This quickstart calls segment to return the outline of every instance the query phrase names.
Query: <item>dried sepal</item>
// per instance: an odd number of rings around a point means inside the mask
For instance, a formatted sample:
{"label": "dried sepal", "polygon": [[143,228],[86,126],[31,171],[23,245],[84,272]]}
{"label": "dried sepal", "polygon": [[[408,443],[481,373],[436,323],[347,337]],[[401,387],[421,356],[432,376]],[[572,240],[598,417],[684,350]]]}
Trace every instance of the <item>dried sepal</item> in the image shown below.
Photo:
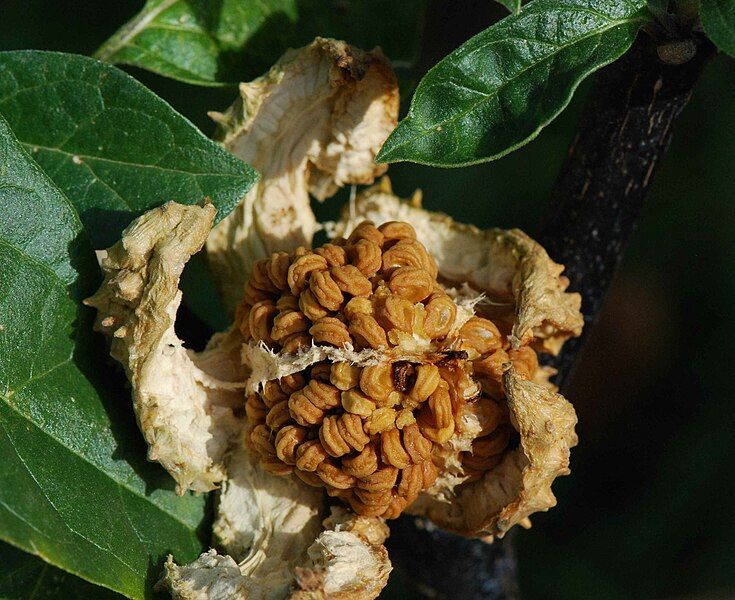
{"label": "dried sepal", "polygon": [[343,598],[347,600],[367,600],[377,597],[392,568],[383,544],[388,535],[388,529],[381,519],[356,516],[343,509],[333,508],[330,516],[322,522],[323,492],[293,479],[282,479],[266,473],[245,446],[233,452],[228,467],[230,478],[224,483],[214,529],[216,539],[227,555],[211,550],[189,565],[179,566],[169,557],[161,584],[169,590],[174,598],[184,600],[275,598],[305,599],[320,598]]}
{"label": "dried sepal", "polygon": [[581,298],[579,294],[565,292],[569,281],[562,276],[563,266],[553,262],[543,248],[520,230],[491,229],[483,231],[472,225],[457,223],[448,216],[422,209],[417,202],[403,201],[392,193],[388,180],[384,178],[381,183],[359,194],[352,211],[332,227],[332,235],[344,235],[366,218],[379,225],[391,221],[404,221],[412,224],[419,239],[438,264],[440,277],[445,283],[457,285],[466,284],[486,294],[490,301],[484,308],[488,315],[512,323],[512,345],[517,348],[530,343],[538,350],[557,354],[566,339],[580,335],[583,323],[580,311]]}
{"label": "dried sepal", "polygon": [[262,176],[234,211],[215,228],[206,244],[213,271],[224,297],[225,306],[233,312],[242,294],[242,287],[256,261],[278,251],[290,252],[299,246],[309,246],[318,225],[309,205],[309,193],[321,201],[332,195],[345,184],[366,184],[385,171],[386,166],[374,164],[374,157],[396,123],[398,111],[398,92],[395,77],[388,62],[379,50],[364,52],[340,41],[318,38],[309,46],[288,52],[262,77],[240,86],[240,99],[223,114],[211,113],[219,126],[217,136],[225,148],[255,168]]}
{"label": "dried sepal", "polygon": [[569,474],[569,449],[577,444],[577,437],[574,430],[577,420],[573,407],[564,397],[545,386],[522,378],[512,367],[503,376],[503,384],[507,397],[511,423],[520,436],[519,447],[505,453],[499,465],[486,473],[477,481],[465,484],[454,482],[437,482],[434,489],[422,495],[413,507],[412,512],[426,516],[443,528],[460,533],[480,536],[489,535],[501,536],[514,525],[527,523],[528,516],[539,511],[545,511],[557,503],[550,486],[557,476]]}
{"label": "dried sepal", "polygon": [[170,202],[139,217],[124,232],[120,241],[103,253],[101,265],[105,278],[96,294],[84,302],[98,310],[95,327],[111,340],[111,356],[121,363],[132,386],[134,406],[140,428],[149,446],[148,458],[161,463],[175,479],[180,493],[188,489],[202,492],[214,489],[225,476],[224,457],[232,438],[240,430],[241,422],[234,412],[241,405],[244,383],[248,374],[240,359],[240,347],[243,341],[237,330],[215,336],[204,352],[196,353],[184,348],[174,329],[174,322],[182,295],[178,287],[182,270],[192,254],[200,250],[211,228],[216,211],[213,205],[186,206]]}

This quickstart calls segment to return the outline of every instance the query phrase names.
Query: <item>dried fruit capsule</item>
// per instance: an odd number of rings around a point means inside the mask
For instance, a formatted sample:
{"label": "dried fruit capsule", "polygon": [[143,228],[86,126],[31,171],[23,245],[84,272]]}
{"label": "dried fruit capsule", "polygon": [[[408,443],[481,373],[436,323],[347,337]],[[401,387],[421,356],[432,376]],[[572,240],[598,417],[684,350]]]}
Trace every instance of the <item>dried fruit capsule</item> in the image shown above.
{"label": "dried fruit capsule", "polygon": [[[335,361],[316,353],[317,361],[281,379],[264,382],[261,393],[249,395],[245,406],[251,426],[249,441],[262,458],[264,468],[275,474],[294,473],[308,485],[324,487],[330,496],[343,500],[361,514],[394,518],[436,480],[439,471],[433,463],[434,450],[469,430],[476,439],[459,461],[471,481],[498,464],[508,444],[507,409],[481,392],[484,388],[492,397],[503,398],[501,377],[514,364],[517,374],[531,380],[539,367],[535,351],[526,346],[507,350],[507,338],[491,319],[461,312],[451,295],[437,282],[436,264],[409,224],[395,221],[377,227],[366,220],[347,238],[310,251],[302,247],[290,255],[281,252],[255,264],[238,317],[252,344],[266,342],[287,361],[296,359],[286,354],[328,349]],[[354,356],[365,356],[363,363],[353,364]]]}

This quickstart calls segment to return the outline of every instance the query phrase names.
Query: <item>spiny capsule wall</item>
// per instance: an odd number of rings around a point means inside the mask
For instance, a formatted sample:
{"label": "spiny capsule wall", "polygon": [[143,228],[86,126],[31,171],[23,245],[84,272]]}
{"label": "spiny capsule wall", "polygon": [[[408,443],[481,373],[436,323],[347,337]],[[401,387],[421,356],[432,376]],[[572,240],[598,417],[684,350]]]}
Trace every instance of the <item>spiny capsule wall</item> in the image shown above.
{"label": "spiny capsule wall", "polygon": [[262,391],[247,396],[246,409],[250,427],[249,444],[260,456],[265,469],[279,475],[294,474],[309,485],[325,487],[329,494],[347,502],[358,514],[395,518],[436,480],[438,473],[431,456],[436,446],[446,443],[454,434],[462,411],[474,413],[483,431],[461,458],[469,482],[499,463],[512,438],[500,382],[503,371],[511,361],[530,378],[538,366],[533,349],[509,350],[506,335],[489,319],[474,316],[450,337],[458,311],[455,303],[437,282],[437,266],[408,223],[390,222],[378,228],[366,220],[345,240],[341,238],[314,250],[299,248],[293,254],[277,253],[255,264],[236,318],[245,339],[262,342],[277,351],[292,353],[313,344],[389,351],[396,347],[412,347],[419,338],[438,351],[425,354],[420,362],[396,361],[360,367],[344,362],[320,362],[299,373],[266,383]]}

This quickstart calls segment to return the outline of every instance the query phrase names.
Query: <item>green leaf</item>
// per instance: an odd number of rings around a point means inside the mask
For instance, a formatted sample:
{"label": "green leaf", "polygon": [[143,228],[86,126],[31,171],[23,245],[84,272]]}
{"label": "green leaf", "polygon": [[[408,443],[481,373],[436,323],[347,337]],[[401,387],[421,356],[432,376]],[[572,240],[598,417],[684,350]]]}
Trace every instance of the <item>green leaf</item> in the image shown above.
{"label": "green leaf", "polygon": [[256,179],[255,172],[202,134],[187,120],[149,90],[119,69],[86,57],[52,52],[20,51],[0,53],[0,112],[8,121],[15,134],[43,169],[74,204],[96,248],[108,247],[118,239],[123,228],[142,212],[170,200],[195,204],[208,195],[218,208],[219,219],[231,211]]}
{"label": "green leaf", "polygon": [[735,0],[701,0],[700,9],[700,14],[703,28],[708,36],[715,44],[719,49],[731,56],[735,57]]}
{"label": "green leaf", "polygon": [[499,158],[531,140],[564,109],[580,82],[592,72],[616,59],[630,47],[640,26],[649,19],[645,0],[608,0],[601,2],[590,0],[533,0],[517,15],[510,15],[468,41],[441,61],[427,73],[417,88],[407,116],[387,140],[377,158],[378,162],[410,161],[437,166],[463,166]]}
{"label": "green leaf", "polygon": [[519,12],[521,9],[522,0],[495,0],[499,3],[506,7],[510,12],[515,14]]}
{"label": "green leaf", "polygon": [[289,47],[298,47],[311,42],[316,36],[340,38],[366,50],[380,44],[388,57],[400,64],[413,62],[417,58],[426,0],[272,0],[266,1],[220,0],[148,0],[141,12],[109,39],[94,56],[109,62],[129,64],[186,82],[202,85],[229,85],[248,80],[262,73]]}
{"label": "green leaf", "polygon": [[3,567],[0,577],[0,597],[4,600],[68,600],[73,599],[118,600],[123,597],[107,589],[96,586],[52,566],[37,557],[21,551],[9,545],[0,542],[0,563]]}
{"label": "green leaf", "polygon": [[145,597],[159,573],[162,560],[170,551],[184,562],[195,557],[202,547],[197,532],[204,514],[204,499],[192,496],[176,497],[171,480],[160,467],[145,461],[145,445],[137,428],[124,378],[110,366],[102,338],[92,332],[93,311],[82,306],[81,300],[94,291],[99,282],[99,270],[80,221],[71,203],[25,152],[5,121],[0,117],[0,462],[0,537],[58,567],[133,598]]}

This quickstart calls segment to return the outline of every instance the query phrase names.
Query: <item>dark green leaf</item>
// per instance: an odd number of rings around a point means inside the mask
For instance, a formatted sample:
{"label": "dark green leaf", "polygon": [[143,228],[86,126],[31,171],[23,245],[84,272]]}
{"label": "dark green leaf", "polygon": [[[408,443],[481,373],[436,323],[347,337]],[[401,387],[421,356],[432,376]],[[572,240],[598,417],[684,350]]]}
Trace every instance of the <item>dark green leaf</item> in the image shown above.
{"label": "dark green leaf", "polygon": [[495,0],[504,6],[512,13],[518,13],[521,9],[522,0]]}
{"label": "dark green leaf", "polygon": [[731,56],[735,57],[735,0],[701,0],[700,9],[700,13],[702,24],[706,33],[719,49],[725,52]]}
{"label": "dark green leaf", "polygon": [[4,600],[72,600],[76,599],[95,600],[120,600],[122,597],[114,592],[94,585],[50,565],[39,558],[21,551],[7,544],[0,542],[0,563],[3,567],[0,573],[0,597]]}
{"label": "dark green leaf", "polygon": [[383,162],[409,161],[438,166],[461,166],[496,159],[529,141],[564,109],[581,80],[600,67],[616,59],[629,48],[639,28],[648,18],[645,0],[608,0],[601,2],[590,0],[533,0],[517,15],[510,15],[462,45],[432,68],[419,84],[407,116],[387,140],[376,160]]}
{"label": "dark green leaf", "polygon": [[254,171],[201,134],[193,125],[145,87],[117,68],[86,57],[52,52],[22,51],[0,53],[0,111],[26,149],[74,204],[96,248],[109,246],[118,239],[121,231],[133,218],[145,210],[171,200],[195,204],[208,195],[218,208],[220,219],[235,206],[256,179]]}
{"label": "dark green leaf", "polygon": [[97,51],[96,56],[109,62],[131,64],[178,80],[201,85],[233,84],[251,79],[267,69],[287,48],[305,45],[317,36],[338,38],[365,49],[380,45],[388,57],[402,65],[416,60],[422,27],[425,0],[283,0],[256,1],[230,0],[148,0],[142,11],[120,30]]}
{"label": "dark green leaf", "polygon": [[80,304],[99,284],[99,273],[93,253],[72,204],[25,152],[5,121],[0,117],[0,462],[0,537],[60,568],[135,598],[142,598],[160,572],[161,562],[170,551],[183,561],[194,558],[202,547],[196,532],[204,513],[203,499],[192,496],[176,497],[171,480],[158,466],[145,462],[145,446],[135,424],[128,390],[121,375],[109,366],[102,337],[91,333],[92,311]]}

